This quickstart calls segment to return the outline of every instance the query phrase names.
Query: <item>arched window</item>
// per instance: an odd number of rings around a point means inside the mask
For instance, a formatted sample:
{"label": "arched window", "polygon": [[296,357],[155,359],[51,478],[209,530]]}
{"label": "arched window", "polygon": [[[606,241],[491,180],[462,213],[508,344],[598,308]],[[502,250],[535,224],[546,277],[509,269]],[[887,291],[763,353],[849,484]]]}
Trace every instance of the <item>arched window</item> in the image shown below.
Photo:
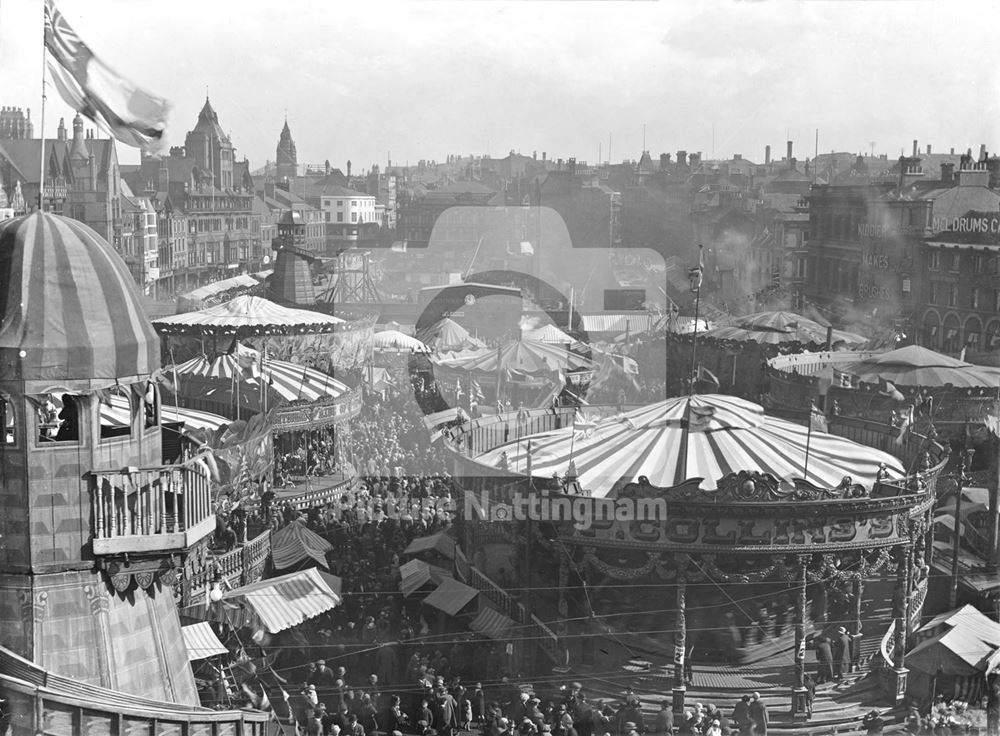
{"label": "arched window", "polygon": [[80,442],[80,424],[79,397],[69,394],[49,394],[42,397],[36,409],[38,420],[38,443],[43,444],[55,442]]}
{"label": "arched window", "polygon": [[3,428],[3,445],[12,445],[16,444],[16,417],[13,403],[8,397],[0,396],[0,424]]}
{"label": "arched window", "polygon": [[151,381],[148,381],[143,396],[143,425],[145,429],[156,427],[159,422],[159,392],[155,384]]}
{"label": "arched window", "polygon": [[982,349],[982,325],[979,319],[975,317],[971,317],[965,322],[964,334],[964,344],[967,350],[973,352],[980,352]]}
{"label": "arched window", "polygon": [[130,436],[132,430],[133,416],[132,403],[129,390],[125,387],[115,385],[100,397],[100,439]]}

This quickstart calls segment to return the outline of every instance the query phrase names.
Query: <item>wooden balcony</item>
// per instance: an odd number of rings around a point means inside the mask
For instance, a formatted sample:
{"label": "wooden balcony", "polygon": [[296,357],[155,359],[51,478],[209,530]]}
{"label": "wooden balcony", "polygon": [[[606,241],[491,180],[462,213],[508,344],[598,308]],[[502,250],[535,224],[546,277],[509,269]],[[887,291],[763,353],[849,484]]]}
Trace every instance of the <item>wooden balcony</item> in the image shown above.
{"label": "wooden balcony", "polygon": [[111,471],[94,471],[90,473],[93,526],[93,554],[100,555],[139,554],[185,550],[214,531],[216,522],[212,505],[211,482],[207,469],[202,463],[195,459],[185,464],[145,468],[128,468]]}

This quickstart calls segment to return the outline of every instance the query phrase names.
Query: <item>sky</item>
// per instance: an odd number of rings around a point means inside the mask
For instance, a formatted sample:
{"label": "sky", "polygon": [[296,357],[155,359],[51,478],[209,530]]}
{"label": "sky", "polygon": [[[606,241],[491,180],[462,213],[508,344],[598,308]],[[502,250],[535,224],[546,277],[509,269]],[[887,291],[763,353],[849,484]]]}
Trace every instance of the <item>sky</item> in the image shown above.
{"label": "sky", "polygon": [[[510,151],[589,161],[638,159],[644,146],[652,152],[701,151],[705,157],[743,157],[762,162],[767,143],[779,157],[790,138],[800,160],[820,151],[877,152],[897,157],[917,139],[922,150],[1000,149],[1000,46],[994,38],[1000,15],[999,2],[733,2],[672,0],[663,2],[448,2],[361,2],[222,0],[55,0],[69,22],[98,56],[133,82],[171,100],[168,143],[181,146],[208,94],[238,153],[256,168],[273,159],[286,112],[300,161],[363,170],[375,163],[415,164],[419,159],[444,160],[448,154],[504,156]],[[0,105],[30,107],[37,134],[41,84],[42,0],[0,0]],[[50,88],[44,130],[53,138],[60,116],[69,124],[73,113]],[[138,161],[138,151],[119,146],[119,158],[126,163]]]}

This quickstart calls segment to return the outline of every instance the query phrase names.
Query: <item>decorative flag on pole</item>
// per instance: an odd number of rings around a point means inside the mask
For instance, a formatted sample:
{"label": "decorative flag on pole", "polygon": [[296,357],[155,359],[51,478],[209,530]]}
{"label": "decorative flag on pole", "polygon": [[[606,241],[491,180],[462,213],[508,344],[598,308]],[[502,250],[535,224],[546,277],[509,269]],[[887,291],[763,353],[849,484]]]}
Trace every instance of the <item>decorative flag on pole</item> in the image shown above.
{"label": "decorative flag on pole", "polygon": [[699,247],[699,262],[697,266],[690,269],[689,270],[688,274],[692,292],[699,292],[703,282],[704,267],[703,250]]}
{"label": "decorative flag on pole", "polygon": [[51,0],[45,0],[45,46],[56,63],[48,61],[48,70],[55,86],[66,103],[99,125],[121,142],[153,152],[158,148],[165,128],[169,107],[169,102],[136,86],[103,63],[78,36]]}
{"label": "decorative flag on pole", "polygon": [[818,408],[815,404],[811,404],[810,415],[809,421],[810,425],[810,432],[813,431],[828,432],[828,425],[826,417]]}
{"label": "decorative flag on pole", "polygon": [[700,364],[699,363],[696,375],[698,381],[701,382],[713,385],[717,388],[720,386],[720,382],[716,376]]}
{"label": "decorative flag on pole", "polygon": [[905,400],[905,398],[901,392],[891,383],[880,377],[878,385],[879,394],[895,401],[901,402]]}

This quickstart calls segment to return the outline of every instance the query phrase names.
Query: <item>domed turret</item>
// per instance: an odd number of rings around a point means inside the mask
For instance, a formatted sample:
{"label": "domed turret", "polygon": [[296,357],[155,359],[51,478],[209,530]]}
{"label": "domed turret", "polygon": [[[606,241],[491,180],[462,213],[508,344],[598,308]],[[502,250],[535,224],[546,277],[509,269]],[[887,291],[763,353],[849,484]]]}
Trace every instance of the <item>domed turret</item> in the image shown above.
{"label": "domed turret", "polygon": [[94,384],[127,383],[148,377],[159,365],[159,342],[139,303],[136,286],[120,256],[95,231],[78,220],[37,212],[0,224],[0,381],[32,381],[55,382],[66,388],[82,389]]}

